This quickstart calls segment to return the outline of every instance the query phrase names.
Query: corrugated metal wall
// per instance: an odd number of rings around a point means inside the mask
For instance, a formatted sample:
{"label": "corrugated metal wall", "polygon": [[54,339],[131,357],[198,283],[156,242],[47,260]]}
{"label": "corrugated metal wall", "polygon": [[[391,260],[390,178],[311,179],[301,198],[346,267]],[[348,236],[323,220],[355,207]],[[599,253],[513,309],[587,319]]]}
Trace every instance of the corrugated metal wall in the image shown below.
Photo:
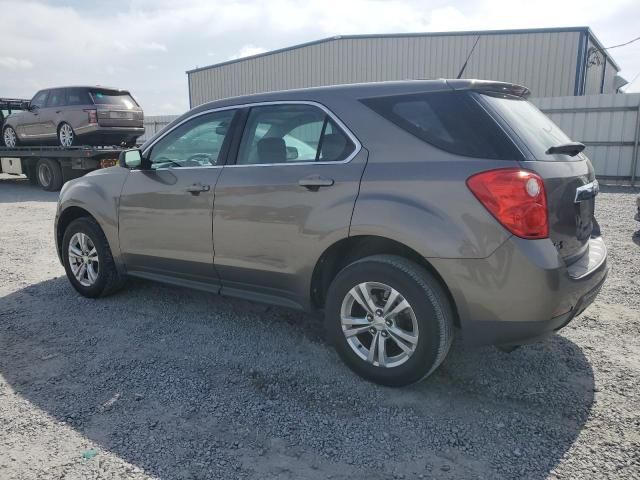
{"label": "corrugated metal wall", "polygon": [[[640,149],[638,145],[640,134],[640,119],[639,114],[640,94],[608,94],[610,95],[572,96],[531,99],[539,108],[548,115],[574,140],[584,142],[587,146],[586,153],[594,165],[597,175],[602,179],[611,179],[625,181],[640,178]],[[147,116],[145,120],[146,133],[144,139],[148,138],[178,116]],[[631,173],[635,166],[635,176]]]}
{"label": "corrugated metal wall", "polygon": [[533,99],[539,108],[549,116],[573,139],[587,145],[585,152],[592,162],[599,177],[623,180],[630,180],[640,177],[640,168],[638,143],[640,132],[640,119],[639,114],[640,94],[609,94],[573,97],[543,98]]}
{"label": "corrugated metal wall", "polygon": [[177,115],[165,115],[163,116],[145,116],[144,120],[145,134],[139,138],[138,137],[137,143],[140,144],[144,143],[146,140],[150,138],[156,133],[176,118],[179,116]]}
{"label": "corrugated metal wall", "polygon": [[[337,84],[373,81],[456,77],[476,39],[477,35],[447,35],[377,37],[365,38],[340,38],[245,60],[190,72],[188,76],[192,107],[212,100],[267,91]],[[536,96],[550,96],[573,95],[574,91],[577,55],[580,31],[495,34],[483,34],[465,71],[464,77],[499,80],[523,84],[529,87]]]}

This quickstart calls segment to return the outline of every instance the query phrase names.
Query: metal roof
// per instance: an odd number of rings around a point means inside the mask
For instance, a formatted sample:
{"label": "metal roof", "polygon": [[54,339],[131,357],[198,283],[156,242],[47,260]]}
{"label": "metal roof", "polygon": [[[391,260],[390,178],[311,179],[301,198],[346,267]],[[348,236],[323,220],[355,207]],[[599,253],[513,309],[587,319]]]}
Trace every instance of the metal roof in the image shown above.
{"label": "metal roof", "polygon": [[431,32],[379,34],[339,35],[303,43],[254,55],[226,61],[206,66],[196,68],[186,71],[187,74],[231,64],[238,63],[258,58],[303,48],[314,45],[346,39],[368,39],[391,38],[429,37],[446,36],[487,35],[523,34],[540,33],[575,32],[579,32],[587,34],[600,51],[606,56],[607,60],[618,70],[620,70],[619,66],[608,53],[601,43],[593,33],[589,27],[585,26],[572,27],[537,28],[527,29],[486,30],[466,31]]}

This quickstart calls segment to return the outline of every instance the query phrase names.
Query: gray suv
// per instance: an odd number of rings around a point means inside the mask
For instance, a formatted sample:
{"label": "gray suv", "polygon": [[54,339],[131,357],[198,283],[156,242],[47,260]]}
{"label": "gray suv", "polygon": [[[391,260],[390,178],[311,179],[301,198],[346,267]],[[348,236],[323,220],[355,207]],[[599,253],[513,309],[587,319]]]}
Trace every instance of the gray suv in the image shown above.
{"label": "gray suv", "polygon": [[8,116],[3,126],[2,137],[6,147],[12,148],[22,145],[55,144],[64,147],[71,147],[78,144],[89,145],[117,145],[134,146],[137,138],[144,134],[143,119],[143,111],[128,91],[110,88],[81,86],[55,88],[42,90],[35,94],[32,100],[23,106],[25,110]]}
{"label": "gray suv", "polygon": [[558,331],[591,304],[606,278],[606,250],[593,214],[598,187],[590,161],[581,153],[584,145],[572,141],[528,101],[526,88],[504,83],[463,80],[435,80],[348,85],[280,92],[228,99],[199,106],[171,123],[139,149],[122,152],[120,166],[99,170],[66,184],[60,194],[55,229],[58,253],[72,286],[85,297],[100,297],[118,289],[127,275],[309,311],[324,310],[327,332],[343,360],[359,375],[384,385],[402,386],[426,378],[445,359],[455,333],[468,343],[514,346]]}

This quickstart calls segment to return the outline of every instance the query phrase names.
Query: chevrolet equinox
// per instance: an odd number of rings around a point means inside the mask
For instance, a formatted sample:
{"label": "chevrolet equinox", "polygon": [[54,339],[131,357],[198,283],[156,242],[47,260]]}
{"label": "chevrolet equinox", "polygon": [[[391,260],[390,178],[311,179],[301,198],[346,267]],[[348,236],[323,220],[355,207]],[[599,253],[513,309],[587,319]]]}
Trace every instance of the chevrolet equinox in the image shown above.
{"label": "chevrolet equinox", "polygon": [[529,90],[519,85],[475,80],[437,80],[360,84],[286,91],[226,99],[198,106],[171,123],[140,148],[122,152],[119,166],[95,171],[64,185],[58,201],[55,234],[58,254],[73,288],[86,297],[109,295],[131,276],[304,310],[323,310],[328,335],[344,362],[362,377],[384,385],[403,386],[426,378],[443,362],[455,333],[468,343],[511,347],[543,337],[562,328],[593,301],[607,276],[606,249],[593,213],[598,187],[591,162],[583,154],[584,145],[572,141],[528,100]]}

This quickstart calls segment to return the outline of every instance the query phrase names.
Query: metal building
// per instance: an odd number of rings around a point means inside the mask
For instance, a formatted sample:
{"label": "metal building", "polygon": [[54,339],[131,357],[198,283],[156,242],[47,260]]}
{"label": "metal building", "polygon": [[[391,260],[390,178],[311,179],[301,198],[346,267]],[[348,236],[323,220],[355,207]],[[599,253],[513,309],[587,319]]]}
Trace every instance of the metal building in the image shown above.
{"label": "metal building", "polygon": [[536,29],[376,35],[357,35],[333,37],[188,71],[190,106],[194,107],[211,100],[266,91],[360,82],[410,79],[455,78],[477,40],[463,77],[499,80],[522,84],[530,88],[534,96],[541,97],[614,93],[625,83],[617,74],[620,69],[588,27]]}

